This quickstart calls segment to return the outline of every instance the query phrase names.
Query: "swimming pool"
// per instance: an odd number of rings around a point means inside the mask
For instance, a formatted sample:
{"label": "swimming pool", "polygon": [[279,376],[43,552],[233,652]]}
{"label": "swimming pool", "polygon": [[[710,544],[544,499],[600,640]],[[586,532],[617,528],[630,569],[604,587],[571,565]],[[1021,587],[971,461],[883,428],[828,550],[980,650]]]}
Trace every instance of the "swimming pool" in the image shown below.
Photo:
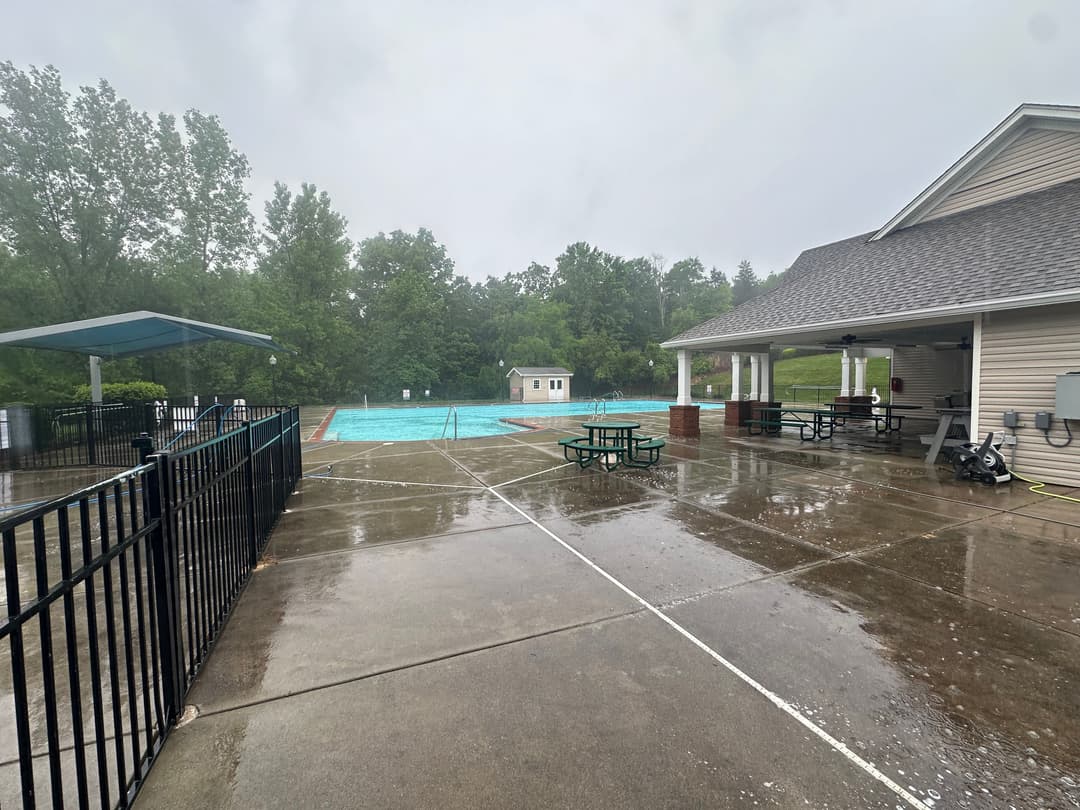
{"label": "swimming pool", "polygon": [[[449,409],[445,407],[400,407],[395,408],[337,409],[321,438],[345,441],[401,441],[438,439],[443,437],[452,438],[454,434],[453,417],[447,422]],[[580,415],[584,418],[593,414],[594,403],[587,401],[578,402],[473,405],[457,406],[457,438],[472,438],[517,432],[526,428],[499,420],[510,419],[527,421],[531,418],[538,418]],[[606,402],[606,415],[666,411],[673,402],[650,400],[618,400]],[[697,403],[704,409],[723,409],[723,404]]]}

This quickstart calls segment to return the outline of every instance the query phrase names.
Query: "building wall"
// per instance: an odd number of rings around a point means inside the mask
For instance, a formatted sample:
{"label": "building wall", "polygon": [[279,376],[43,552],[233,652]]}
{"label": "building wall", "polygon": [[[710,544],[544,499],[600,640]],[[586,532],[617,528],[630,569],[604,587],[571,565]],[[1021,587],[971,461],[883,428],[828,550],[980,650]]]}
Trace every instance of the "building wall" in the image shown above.
{"label": "building wall", "polygon": [[[898,347],[893,350],[891,376],[902,378],[904,391],[891,393],[892,403],[921,406],[924,410],[905,414],[905,422],[937,422],[938,417],[934,410],[936,397],[970,389],[970,380],[964,380],[965,362],[962,351],[937,349],[926,346],[912,347]],[[912,427],[921,432],[926,430],[926,424],[917,424]]]}
{"label": "building wall", "polygon": [[[521,401],[523,395],[522,390],[523,382],[522,377],[517,371],[511,371],[508,375],[508,389],[510,397],[512,401]],[[515,388],[519,390],[515,396],[514,392]]]}
{"label": "building wall", "polygon": [[[979,401],[979,429],[982,433],[1003,430],[1002,413],[1013,409],[1020,414],[1014,465],[1018,473],[1043,481],[1080,487],[1080,423],[1071,421],[1070,426],[1077,437],[1070,447],[1062,449],[1050,447],[1041,431],[1034,428],[1034,412],[1040,411],[1054,412],[1056,374],[1080,370],[1080,304],[1062,305],[987,313],[983,317]],[[1068,437],[1060,419],[1053,419],[1050,440],[1061,445]],[[1006,448],[1006,457],[1011,456],[1010,448]]]}
{"label": "building wall", "polygon": [[[563,379],[563,401],[569,401],[571,397],[570,390],[572,377],[557,375],[550,376],[545,375],[541,376],[525,376],[522,383],[523,389],[523,402],[550,402],[549,389],[549,379]],[[533,380],[540,380],[540,389],[533,389]]]}
{"label": "building wall", "polygon": [[1080,178],[1080,133],[1060,130],[1030,129],[1015,140],[921,219],[926,221],[1038,190],[1060,183]]}

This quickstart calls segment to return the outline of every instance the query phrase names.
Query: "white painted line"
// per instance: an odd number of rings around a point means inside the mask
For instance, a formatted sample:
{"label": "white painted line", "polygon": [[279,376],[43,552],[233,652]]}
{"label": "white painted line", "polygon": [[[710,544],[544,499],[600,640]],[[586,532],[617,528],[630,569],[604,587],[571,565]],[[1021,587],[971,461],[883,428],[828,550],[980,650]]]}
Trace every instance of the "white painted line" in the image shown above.
{"label": "white painted line", "polygon": [[800,711],[721,655],[669,616],[552,532],[500,493],[489,487],[489,491],[552,539],[712,658],[859,768],[892,791],[916,810],[932,810],[929,806],[867,761],[804,715]]}
{"label": "white painted line", "polygon": [[542,475],[558,470],[571,465],[576,464],[576,462],[571,461],[537,472],[491,486],[491,489],[508,486],[522,481]]}
{"label": "white painted line", "polygon": [[434,483],[356,478],[336,476],[330,476],[314,474],[304,475],[304,480],[325,480],[346,481],[379,484],[387,484],[403,486],[416,486],[473,490],[485,490],[489,488],[478,485],[454,485]]}

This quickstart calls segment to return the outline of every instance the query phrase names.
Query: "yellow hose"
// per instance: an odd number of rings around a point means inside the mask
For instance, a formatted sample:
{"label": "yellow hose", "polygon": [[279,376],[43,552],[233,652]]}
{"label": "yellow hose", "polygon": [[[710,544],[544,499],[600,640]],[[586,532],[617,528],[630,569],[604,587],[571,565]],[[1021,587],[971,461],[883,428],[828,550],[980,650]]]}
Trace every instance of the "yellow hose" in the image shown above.
{"label": "yellow hose", "polygon": [[1047,485],[1045,482],[1038,482],[1010,470],[1013,477],[1034,485],[1028,488],[1031,492],[1049,497],[1076,503],[1080,503],[1080,498],[1073,497],[1064,495],[1046,492],[1041,489]]}

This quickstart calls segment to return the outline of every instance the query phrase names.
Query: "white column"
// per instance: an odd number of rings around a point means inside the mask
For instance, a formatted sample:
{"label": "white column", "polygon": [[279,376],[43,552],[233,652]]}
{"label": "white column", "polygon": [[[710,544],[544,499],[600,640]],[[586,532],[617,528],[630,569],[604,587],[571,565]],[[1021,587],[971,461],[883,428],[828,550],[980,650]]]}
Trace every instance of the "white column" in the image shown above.
{"label": "white column", "polygon": [[772,360],[771,353],[762,353],[760,363],[760,373],[761,377],[760,390],[760,400],[768,402],[773,401],[773,385]]}
{"label": "white column", "polygon": [[688,405],[692,404],[691,393],[691,352],[688,350],[679,350],[677,354],[678,368],[678,388],[677,405]]}
{"label": "white column", "polygon": [[90,375],[91,399],[94,404],[101,404],[103,399],[100,367],[101,359],[99,356],[89,355],[89,361]]}
{"label": "white column", "polygon": [[844,349],[842,353],[841,365],[841,385],[839,393],[840,397],[851,397],[850,380],[850,367],[848,350]]}
{"label": "white column", "polygon": [[866,395],[866,373],[867,357],[854,357],[855,371],[855,383],[853,395],[857,397],[861,397]]}
{"label": "white column", "polygon": [[750,369],[749,400],[754,401],[759,400],[760,388],[760,355],[753,352],[750,356],[751,365]]}
{"label": "white column", "polygon": [[970,351],[971,359],[971,376],[969,380],[971,395],[969,433],[972,441],[979,441],[981,436],[979,421],[981,377],[981,354],[983,335],[983,317],[981,313],[974,318],[973,325],[973,332],[972,347]]}
{"label": "white column", "polygon": [[731,400],[741,400],[741,353],[732,353],[731,358],[732,375],[731,390]]}

